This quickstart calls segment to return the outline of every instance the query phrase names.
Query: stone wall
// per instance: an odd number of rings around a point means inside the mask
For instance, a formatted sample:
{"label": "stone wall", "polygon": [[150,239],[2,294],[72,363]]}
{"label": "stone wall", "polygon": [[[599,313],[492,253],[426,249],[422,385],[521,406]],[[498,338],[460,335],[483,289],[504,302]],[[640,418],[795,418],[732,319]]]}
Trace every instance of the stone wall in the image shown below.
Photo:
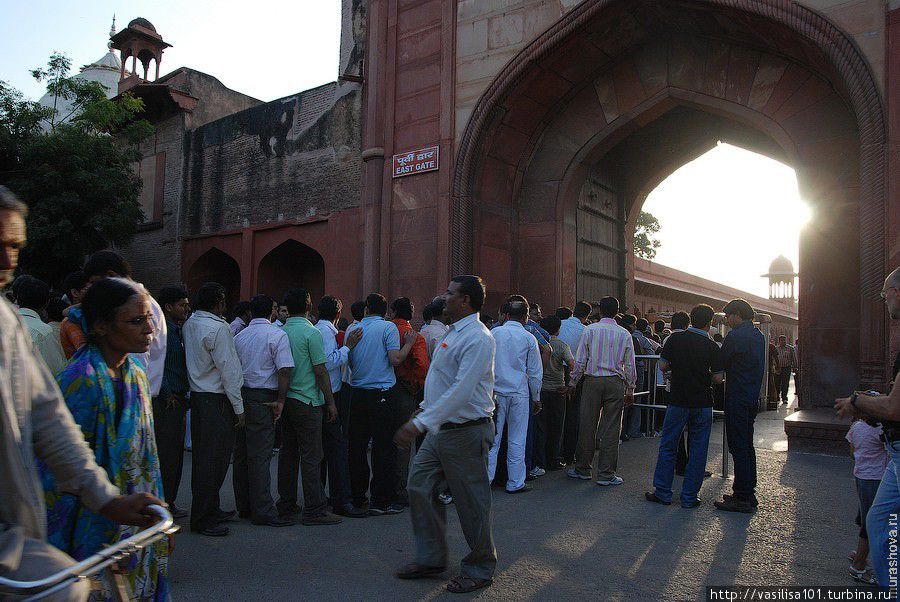
{"label": "stone wall", "polygon": [[207,124],[191,132],[186,143],[188,150],[189,190],[184,227],[184,234],[195,235],[283,221],[297,220],[358,206],[360,194],[360,95],[358,85],[330,83],[303,93],[261,105]]}
{"label": "stone wall", "polygon": [[[481,95],[507,62],[564,14],[584,0],[458,0],[456,59],[456,142],[460,140],[473,109]],[[867,59],[883,92],[884,86],[886,13],[883,0],[799,0],[799,4],[805,5],[825,16],[852,37]]]}

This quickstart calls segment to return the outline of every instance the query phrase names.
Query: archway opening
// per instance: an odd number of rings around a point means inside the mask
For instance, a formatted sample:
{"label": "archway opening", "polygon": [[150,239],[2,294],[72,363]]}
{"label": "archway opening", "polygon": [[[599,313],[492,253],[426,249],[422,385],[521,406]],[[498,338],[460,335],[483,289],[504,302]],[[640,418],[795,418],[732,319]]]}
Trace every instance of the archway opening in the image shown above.
{"label": "archway opening", "polygon": [[325,267],[323,257],[312,248],[292,239],[282,243],[265,255],[259,264],[257,272],[257,291],[261,294],[268,294],[279,301],[286,291],[293,287],[302,287],[308,289],[315,304],[324,295],[325,281]]}
{"label": "archway opening", "polygon": [[[819,14],[782,0],[748,3],[735,0],[585,0],[507,64],[479,101],[461,140],[454,182],[450,266],[455,270],[475,269],[494,282],[494,297],[516,290],[547,305],[618,290],[627,299],[634,269],[628,258],[629,236],[646,194],[671,172],[725,140],[789,164],[797,171],[800,190],[817,215],[802,237],[800,257],[805,276],[800,294],[804,367],[813,374],[803,382],[804,398],[826,406],[851,383],[874,382],[885,373],[885,325],[873,303],[884,269],[884,233],[873,225],[884,221],[884,114],[871,72],[852,41]],[[848,318],[835,325],[835,314]]]}
{"label": "archway opening", "polygon": [[234,306],[239,299],[240,294],[241,280],[240,268],[238,264],[231,256],[216,248],[212,248],[201,255],[188,270],[186,282],[190,293],[194,294],[201,285],[207,282],[216,282],[222,285],[226,291],[226,307],[230,308]]}

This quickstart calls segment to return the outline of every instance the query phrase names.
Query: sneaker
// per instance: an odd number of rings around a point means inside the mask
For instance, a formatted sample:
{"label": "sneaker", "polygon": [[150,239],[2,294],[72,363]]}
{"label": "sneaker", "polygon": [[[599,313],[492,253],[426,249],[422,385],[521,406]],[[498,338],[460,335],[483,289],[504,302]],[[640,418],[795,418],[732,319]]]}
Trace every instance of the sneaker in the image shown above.
{"label": "sneaker", "polygon": [[536,466],[528,472],[529,476],[538,477],[543,476],[547,473],[546,472],[543,468]]}
{"label": "sneaker", "polygon": [[515,494],[526,493],[532,491],[532,487],[526,484],[519,488],[514,490],[506,490],[506,493],[511,494]]}
{"label": "sneaker", "polygon": [[375,506],[370,507],[369,512],[369,516],[380,516],[398,514],[404,512],[404,507],[398,504],[389,504],[391,505],[381,507]]}
{"label": "sneaker", "polygon": [[701,498],[697,497],[690,501],[681,501],[681,507],[685,509],[692,509],[697,507],[701,505]]}
{"label": "sneaker", "polygon": [[438,494],[438,499],[443,505],[448,505],[453,503],[453,497],[450,493],[445,491]]}
{"label": "sneaker", "polygon": [[610,479],[600,479],[596,481],[596,484],[602,486],[615,486],[623,484],[624,480],[619,476],[615,476]]}
{"label": "sneaker", "polygon": [[179,519],[184,518],[188,516],[188,511],[172,503],[173,504],[169,504],[169,510],[174,519]]}
{"label": "sneaker", "polygon": [[350,503],[346,504],[333,509],[334,514],[351,518],[364,518],[368,516],[368,511],[363,508],[359,508]]}
{"label": "sneaker", "polygon": [[575,467],[567,469],[566,473],[568,477],[583,480],[591,480],[591,475],[585,475],[577,471]]}

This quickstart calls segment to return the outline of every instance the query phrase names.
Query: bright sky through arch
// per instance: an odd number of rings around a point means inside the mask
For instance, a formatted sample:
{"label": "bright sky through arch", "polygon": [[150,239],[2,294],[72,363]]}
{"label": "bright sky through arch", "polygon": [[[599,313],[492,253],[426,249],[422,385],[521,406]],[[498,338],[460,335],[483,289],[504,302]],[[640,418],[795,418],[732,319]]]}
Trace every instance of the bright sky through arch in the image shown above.
{"label": "bright sky through arch", "polygon": [[759,276],[766,273],[771,260],[782,254],[793,262],[795,269],[799,268],[798,253],[800,231],[812,216],[811,208],[801,199],[794,170],[789,166],[759,154],[726,144],[721,143],[704,155],[676,170],[648,196],[643,208],[658,218],[662,228],[657,237],[662,243],[654,261],[687,272],[764,297],[768,296],[767,280]]}

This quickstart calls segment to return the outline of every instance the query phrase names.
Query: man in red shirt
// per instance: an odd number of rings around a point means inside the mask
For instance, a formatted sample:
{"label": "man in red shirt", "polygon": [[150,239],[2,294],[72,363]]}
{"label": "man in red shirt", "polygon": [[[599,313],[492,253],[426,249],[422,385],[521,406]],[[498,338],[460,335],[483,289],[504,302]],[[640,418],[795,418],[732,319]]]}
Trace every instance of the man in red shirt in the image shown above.
{"label": "man in red shirt", "polygon": [[[397,381],[399,418],[398,426],[411,418],[421,398],[425,380],[429,366],[429,361],[426,342],[423,336],[419,334],[407,358],[394,368]],[[402,297],[395,300],[390,306],[393,317],[392,321],[397,327],[401,341],[413,328],[410,323],[415,309],[409,298]],[[410,448],[400,448],[397,457],[398,499],[406,506],[408,498],[406,488],[410,459]]]}

